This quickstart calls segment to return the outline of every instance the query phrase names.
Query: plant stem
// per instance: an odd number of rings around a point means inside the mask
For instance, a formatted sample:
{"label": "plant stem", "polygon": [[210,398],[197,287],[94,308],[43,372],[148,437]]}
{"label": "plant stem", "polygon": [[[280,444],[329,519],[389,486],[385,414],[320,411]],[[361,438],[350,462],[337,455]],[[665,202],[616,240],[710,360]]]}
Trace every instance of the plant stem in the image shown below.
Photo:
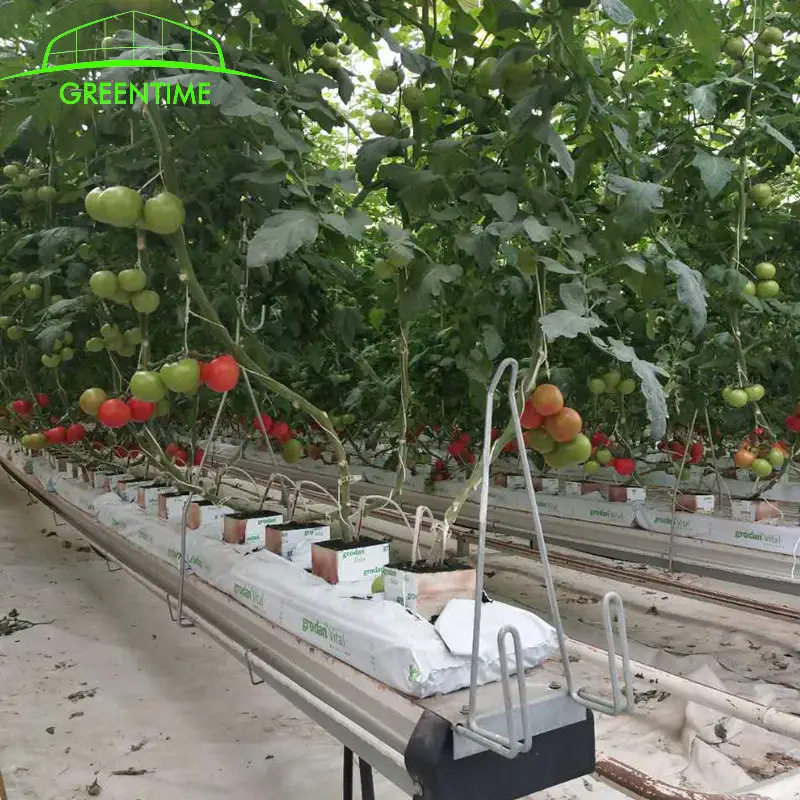
{"label": "plant stem", "polygon": [[[246,351],[234,338],[223,324],[195,274],[187,246],[183,228],[169,237],[174,248],[178,264],[179,277],[185,282],[195,303],[204,317],[211,322],[219,337],[241,365],[253,374],[270,390],[291,402],[314,419],[329,437],[334,449],[340,474],[339,479],[339,515],[342,526],[342,537],[348,542],[352,541],[354,532],[349,519],[350,511],[349,470],[346,452],[326,412],[318,408],[303,397],[270,376]],[[179,185],[173,150],[158,106],[144,105],[144,111],[152,129],[160,157],[166,189],[180,197]]]}

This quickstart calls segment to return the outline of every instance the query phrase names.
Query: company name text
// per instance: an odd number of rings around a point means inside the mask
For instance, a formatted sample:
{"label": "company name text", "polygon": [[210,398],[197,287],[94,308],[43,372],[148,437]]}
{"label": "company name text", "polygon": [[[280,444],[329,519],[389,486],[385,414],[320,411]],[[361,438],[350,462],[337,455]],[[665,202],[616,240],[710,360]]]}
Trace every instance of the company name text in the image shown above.
{"label": "company name text", "polygon": [[210,83],[206,82],[186,86],[155,81],[145,83],[139,86],[126,82],[84,82],[80,84],[73,82],[65,82],[60,88],[60,98],[65,104],[72,105],[81,103],[85,105],[132,105],[138,100],[144,103],[165,103],[169,105],[210,105]]}

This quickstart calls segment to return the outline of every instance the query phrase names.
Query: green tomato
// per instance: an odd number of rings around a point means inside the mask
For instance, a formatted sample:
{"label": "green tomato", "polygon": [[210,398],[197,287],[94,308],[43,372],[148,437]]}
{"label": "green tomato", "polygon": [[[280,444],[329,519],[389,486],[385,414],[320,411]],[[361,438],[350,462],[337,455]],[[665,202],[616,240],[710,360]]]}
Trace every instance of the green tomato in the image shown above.
{"label": "green tomato", "polygon": [[60,350],[59,356],[62,362],[66,362],[71,360],[74,356],[74,351],[71,347],[65,346]]}
{"label": "green tomato", "polygon": [[629,395],[633,393],[636,389],[636,383],[632,378],[627,378],[620,382],[617,388],[619,394],[624,395]]}
{"label": "green tomato", "polygon": [[769,26],[761,32],[759,39],[767,45],[774,45],[776,46],[781,44],[783,40],[783,32],[780,28],[773,26]]}
{"label": "green tomato", "polygon": [[104,323],[100,329],[100,333],[104,340],[111,341],[120,338],[121,334],[119,328],[116,324]]}
{"label": "green tomato", "polygon": [[117,276],[117,280],[120,288],[131,294],[141,291],[146,287],[147,281],[146,273],[141,269],[134,268],[122,270]]}
{"label": "green tomato", "polygon": [[743,287],[742,294],[748,296],[755,297],[757,291],[755,283],[752,281],[748,280]]}
{"label": "green tomato", "polygon": [[749,194],[752,201],[757,205],[762,207],[767,205],[772,198],[772,189],[768,184],[760,183],[750,187]]}
{"label": "green tomato", "polygon": [[587,474],[594,474],[600,470],[601,466],[596,460],[588,460],[584,465],[584,472]]}
{"label": "green tomato", "polygon": [[526,443],[535,451],[542,454],[547,454],[552,452],[557,445],[547,432],[540,428],[527,432]]}
{"label": "green tomato", "polygon": [[61,359],[59,355],[55,354],[52,355],[44,354],[41,357],[41,364],[47,368],[54,369],[58,367],[61,363]]}
{"label": "green tomato", "polygon": [[64,345],[63,341],[57,338],[53,341],[52,350],[54,352],[58,352],[63,349]]}
{"label": "green tomato", "polygon": [[119,288],[117,278],[114,273],[108,270],[101,270],[92,274],[89,283],[89,287],[93,294],[103,299],[112,299]]}
{"label": "green tomato", "polygon": [[91,245],[87,243],[82,243],[78,248],[77,253],[79,258],[85,261],[91,260],[93,253]]}
{"label": "green tomato", "polygon": [[25,298],[29,300],[35,300],[40,299],[43,293],[43,289],[41,285],[34,283],[35,284],[30,284],[24,287],[22,291]]}
{"label": "green tomato", "polygon": [[339,49],[334,42],[325,42],[322,47],[322,51],[326,56],[330,57],[334,57],[339,54]]}
{"label": "green tomato", "polygon": [[767,280],[765,281],[759,281],[756,287],[756,294],[758,298],[765,299],[769,299],[777,297],[780,291],[780,286],[775,280]]}
{"label": "green tomato", "polygon": [[607,466],[613,459],[613,455],[611,451],[606,448],[601,448],[596,451],[595,458],[599,464],[603,466]]}
{"label": "green tomato", "polygon": [[11,317],[7,316],[0,316],[0,330],[7,330],[11,325],[13,321]]}
{"label": "green tomato", "polygon": [[742,389],[732,389],[727,393],[726,401],[728,405],[734,408],[742,408],[747,404],[748,400],[747,393]]}
{"label": "green tomato", "polygon": [[29,185],[31,180],[27,173],[22,172],[16,176],[13,182],[15,185],[23,188]]}
{"label": "green tomato", "polygon": [[612,393],[616,390],[621,380],[621,373],[615,369],[604,374],[602,378],[607,392]]}
{"label": "green tomato", "polygon": [[402,90],[402,102],[409,111],[414,112],[421,110],[425,105],[425,96],[423,91],[419,88],[415,86],[409,86]]}
{"label": "green tomato", "polygon": [[391,263],[384,259],[378,259],[373,266],[373,274],[380,280],[388,280],[394,278],[397,269]]}
{"label": "green tomato", "polygon": [[147,229],[161,235],[169,235],[175,233],[183,224],[185,220],[185,209],[182,200],[174,194],[164,191],[146,201],[144,205],[144,224]]}
{"label": "green tomato", "polygon": [[119,286],[110,299],[115,303],[122,306],[130,306],[131,302],[131,295],[127,292],[122,289]]}
{"label": "green tomato", "polygon": [[52,202],[58,195],[56,188],[48,185],[40,187],[37,191],[37,196],[40,201],[45,202]]}
{"label": "green tomato", "polygon": [[480,91],[485,92],[492,88],[493,78],[497,65],[497,59],[494,57],[489,57],[481,61],[474,74],[476,85]]}
{"label": "green tomato", "polygon": [[38,195],[36,190],[32,188],[27,188],[22,190],[21,197],[23,204],[28,205],[33,205],[38,199]]}
{"label": "green tomato", "polygon": [[606,390],[606,386],[604,380],[601,378],[591,378],[588,382],[589,389],[592,394],[597,395],[604,393]]}
{"label": "green tomato", "polygon": [[104,217],[103,221],[116,227],[127,228],[134,227],[142,218],[143,205],[141,197],[137,191],[125,186],[115,186],[104,190],[100,196],[101,212]]}
{"label": "green tomato", "polygon": [[376,75],[374,83],[376,89],[382,94],[391,94],[396,91],[400,84],[400,77],[395,69],[383,69]]}
{"label": "green tomato", "polygon": [[131,393],[136,399],[147,402],[157,403],[167,396],[167,388],[158,373],[154,371],[140,370],[135,373],[131,379],[130,384],[130,389]]}
{"label": "green tomato", "polygon": [[377,135],[387,137],[393,135],[396,129],[397,124],[395,118],[387,112],[379,111],[372,115],[369,119],[370,125],[372,129]]}
{"label": "green tomato", "polygon": [[162,380],[170,391],[178,393],[189,393],[194,391],[198,388],[200,380],[200,366],[196,360],[187,358],[172,364],[167,364],[163,366],[160,372]]}
{"label": "green tomato", "polygon": [[133,356],[136,352],[136,346],[124,341],[123,340],[117,348],[117,353],[122,357],[128,358]]}
{"label": "green tomato", "polygon": [[760,384],[755,384],[750,386],[745,387],[744,390],[747,395],[749,402],[758,402],[765,396],[765,388]]}
{"label": "green tomato", "polygon": [[758,458],[753,461],[750,467],[753,473],[759,478],[766,478],[773,470],[772,464],[767,460],[762,458]]}
{"label": "green tomato", "polygon": [[413,260],[413,251],[405,245],[401,244],[395,244],[390,249],[387,255],[388,262],[395,268],[399,268],[407,266]]}
{"label": "green tomato", "polygon": [[565,444],[560,445],[561,455],[571,464],[577,463],[579,464],[585,462],[590,459],[592,450],[591,440],[583,434],[578,434],[575,438]]}
{"label": "green tomato", "polygon": [[18,341],[24,338],[25,334],[25,330],[21,327],[16,325],[12,325],[7,329],[6,334],[10,341]]}
{"label": "green tomato", "polygon": [[106,344],[102,338],[96,337],[91,337],[86,341],[85,345],[85,349],[89,352],[100,352],[105,349]]}
{"label": "green tomato", "polygon": [[778,447],[772,447],[767,455],[767,460],[775,470],[780,470],[784,465],[786,458],[784,451]]}
{"label": "green tomato", "polygon": [[51,296],[50,300],[50,304],[51,306],[63,300],[63,296],[56,294]]}
{"label": "green tomato", "polygon": [[3,175],[10,180],[12,180],[17,177],[20,173],[20,168],[13,164],[9,164],[3,167]]}
{"label": "green tomato", "polygon": [[745,53],[747,46],[746,40],[740,37],[734,37],[727,40],[725,44],[725,51],[728,56],[733,59],[740,59]]}
{"label": "green tomato", "polygon": [[760,262],[755,268],[756,277],[760,280],[770,280],[774,278],[776,274],[776,268],[771,262]]}
{"label": "green tomato", "polygon": [[138,312],[144,314],[150,314],[155,312],[159,306],[160,302],[160,297],[158,293],[152,290],[144,290],[133,295],[131,299],[134,309]]}
{"label": "green tomato", "polygon": [[124,341],[128,344],[136,346],[141,345],[143,338],[141,328],[132,328],[125,331],[123,335]]}
{"label": "green tomato", "polygon": [[102,200],[103,191],[100,187],[96,187],[87,194],[85,200],[85,209],[90,218],[98,222],[106,222],[104,207]]}

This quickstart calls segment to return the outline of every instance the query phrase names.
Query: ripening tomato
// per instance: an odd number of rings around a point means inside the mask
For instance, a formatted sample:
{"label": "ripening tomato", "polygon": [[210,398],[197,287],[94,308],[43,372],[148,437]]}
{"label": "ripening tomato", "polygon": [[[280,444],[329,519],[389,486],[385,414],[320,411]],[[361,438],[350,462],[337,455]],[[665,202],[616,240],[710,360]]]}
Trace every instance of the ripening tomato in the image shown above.
{"label": "ripening tomato", "polygon": [[74,444],[84,439],[86,435],[86,431],[83,425],[79,424],[73,424],[68,427],[66,431],[66,442],[69,444]]}
{"label": "ripening tomato", "polygon": [[45,438],[48,444],[54,445],[63,444],[66,438],[66,429],[62,426],[58,426],[44,431]]}
{"label": "ripening tomato", "polygon": [[533,398],[529,398],[526,402],[522,413],[520,417],[520,423],[523,428],[530,430],[539,428],[542,424],[545,418],[534,406]]}
{"label": "ripening tomato", "polygon": [[678,461],[682,460],[686,451],[686,448],[684,444],[676,440],[669,443],[669,449],[672,455],[672,461]]}
{"label": "ripening tomato", "polygon": [[582,420],[580,415],[576,410],[566,407],[545,419],[545,429],[554,441],[561,443],[571,442],[580,432],[582,428]]}
{"label": "ripening tomato", "polygon": [[218,357],[202,367],[201,378],[211,390],[220,393],[233,390],[239,381],[240,373],[240,368],[233,356],[227,354]]}
{"label": "ripening tomato", "polygon": [[194,452],[193,457],[193,466],[200,466],[204,456],[205,452],[203,448],[197,447]]}
{"label": "ripening tomato", "polygon": [[36,395],[36,400],[39,407],[43,409],[49,407],[50,403],[50,400],[48,395],[44,393],[40,393]]}
{"label": "ripening tomato", "polygon": [[127,424],[131,421],[131,410],[125,402],[115,398],[104,401],[98,409],[97,417],[99,422],[109,428],[120,428]]}
{"label": "ripening tomato", "polygon": [[564,406],[564,397],[560,390],[557,386],[550,384],[542,384],[536,388],[531,397],[533,407],[537,412],[543,416],[550,416],[559,412]]}
{"label": "ripening tomato", "polygon": [[142,423],[146,422],[152,418],[156,408],[156,404],[152,402],[143,401],[133,397],[126,402],[130,411],[132,422]]}

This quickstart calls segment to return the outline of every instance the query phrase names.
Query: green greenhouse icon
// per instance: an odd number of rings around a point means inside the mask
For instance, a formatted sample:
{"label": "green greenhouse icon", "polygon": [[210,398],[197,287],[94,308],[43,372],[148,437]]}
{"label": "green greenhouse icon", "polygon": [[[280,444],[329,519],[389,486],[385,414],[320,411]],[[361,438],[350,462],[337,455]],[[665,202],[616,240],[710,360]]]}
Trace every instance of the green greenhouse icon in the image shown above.
{"label": "green greenhouse icon", "polygon": [[[41,67],[6,77],[2,80],[37,75],[80,70],[141,67],[174,69],[239,75],[265,81],[265,77],[228,68],[220,45],[213,36],[190,26],[140,11],[126,11],[75,27],[53,38],[45,50]],[[117,26],[113,35],[108,35],[110,26]],[[147,29],[148,35],[142,34],[142,29]]]}

